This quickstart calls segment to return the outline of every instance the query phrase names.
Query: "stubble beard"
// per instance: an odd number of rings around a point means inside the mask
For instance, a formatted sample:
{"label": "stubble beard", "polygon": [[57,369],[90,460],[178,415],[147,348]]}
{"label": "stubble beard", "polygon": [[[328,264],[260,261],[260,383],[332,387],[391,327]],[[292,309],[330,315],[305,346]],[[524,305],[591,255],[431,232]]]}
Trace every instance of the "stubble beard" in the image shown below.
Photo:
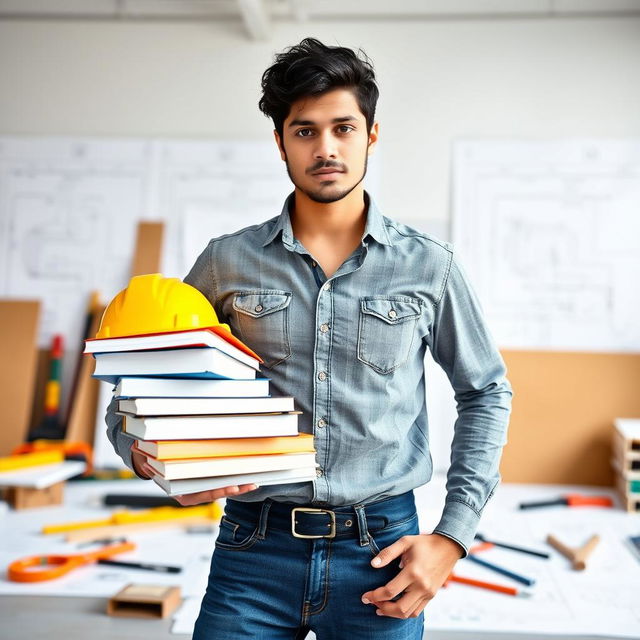
{"label": "stubble beard", "polygon": [[295,187],[301,191],[311,200],[315,202],[324,204],[336,202],[344,198],[356,188],[363,180],[367,172],[368,162],[368,154],[365,152],[365,157],[363,171],[361,178],[351,186],[336,192],[330,193],[325,190],[326,188],[321,187],[316,190],[310,190],[296,182],[290,170],[288,159],[285,152],[285,162],[288,175]]}

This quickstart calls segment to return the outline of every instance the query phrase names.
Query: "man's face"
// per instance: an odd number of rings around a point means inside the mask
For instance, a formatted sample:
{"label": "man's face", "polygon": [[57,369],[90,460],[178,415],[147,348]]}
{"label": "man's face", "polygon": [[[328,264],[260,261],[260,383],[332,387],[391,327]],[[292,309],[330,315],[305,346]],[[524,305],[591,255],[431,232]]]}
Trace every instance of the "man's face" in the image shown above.
{"label": "man's face", "polygon": [[377,140],[378,123],[374,123],[371,132],[367,131],[366,121],[352,92],[346,89],[336,89],[315,97],[306,97],[294,102],[283,126],[283,139],[274,131],[282,158],[286,163],[288,174],[294,185],[312,200],[321,203],[328,203],[340,200],[350,193],[363,179],[366,173],[368,154],[372,152]]}

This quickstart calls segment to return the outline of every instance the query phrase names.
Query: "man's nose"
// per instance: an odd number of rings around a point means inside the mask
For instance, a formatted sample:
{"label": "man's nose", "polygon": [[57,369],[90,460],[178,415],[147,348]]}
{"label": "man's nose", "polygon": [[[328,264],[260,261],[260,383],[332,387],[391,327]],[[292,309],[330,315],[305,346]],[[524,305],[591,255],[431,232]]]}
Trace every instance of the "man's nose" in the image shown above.
{"label": "man's nose", "polygon": [[331,132],[324,132],[317,137],[317,141],[314,150],[314,159],[335,159],[337,155],[336,141]]}

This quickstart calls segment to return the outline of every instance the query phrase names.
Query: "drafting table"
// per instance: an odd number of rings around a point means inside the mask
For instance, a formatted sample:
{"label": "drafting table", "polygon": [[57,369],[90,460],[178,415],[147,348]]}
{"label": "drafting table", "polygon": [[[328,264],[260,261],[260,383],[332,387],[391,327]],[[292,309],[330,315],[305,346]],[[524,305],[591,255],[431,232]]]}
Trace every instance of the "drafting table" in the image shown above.
{"label": "drafting table", "polygon": [[[430,640],[551,640],[570,637],[576,639],[640,637],[640,604],[634,594],[640,593],[640,562],[624,544],[624,536],[640,533],[640,514],[628,514],[619,509],[550,507],[522,512],[516,508],[520,501],[544,499],[571,492],[615,495],[610,490],[595,488],[516,485],[502,484],[486,508],[479,531],[489,538],[549,551],[553,558],[547,561],[504,550],[491,549],[485,558],[537,579],[534,597],[528,600],[506,596],[458,584],[442,589],[427,607],[426,637]],[[0,572],[0,616],[4,633],[10,637],[51,638],[51,629],[56,629],[56,636],[74,640],[90,636],[95,639],[154,637],[158,639],[188,637],[169,633],[173,621],[113,618],[105,615],[107,595],[78,597],[72,585],[67,585],[69,596],[27,595],[28,587],[19,594],[7,587],[4,575]],[[140,480],[107,483],[91,482],[68,484],[64,506],[10,513],[0,516],[0,536],[5,542],[0,553],[3,571],[7,561],[32,553],[35,539],[41,552],[52,551],[44,535],[35,537],[41,524],[96,517],[107,512],[86,502],[108,492],[157,493],[157,489]],[[584,572],[570,571],[566,560],[543,542],[549,532],[576,547],[593,533],[600,534],[601,542],[592,555]],[[430,484],[415,491],[423,531],[429,531],[439,519],[444,498],[444,478],[436,476]],[[190,539],[187,546],[179,538],[188,534],[174,532],[178,545],[193,547],[199,555],[199,570],[191,569],[191,604],[200,602],[209,563],[201,556],[212,551],[214,534]],[[455,567],[458,574],[515,586],[514,582],[464,559]],[[132,537],[152,555],[155,547],[167,545],[166,531],[158,543],[158,534]],[[149,573],[136,572],[137,581],[154,582],[172,578]],[[594,618],[589,623],[592,633],[580,623],[586,614]],[[105,570],[94,567],[85,569],[86,575]],[[115,581],[108,590],[113,593],[120,587]],[[597,627],[598,621],[605,625],[610,621],[615,627]],[[76,574],[76,588],[81,588],[80,574]],[[62,587],[54,584],[52,591],[60,593]]]}

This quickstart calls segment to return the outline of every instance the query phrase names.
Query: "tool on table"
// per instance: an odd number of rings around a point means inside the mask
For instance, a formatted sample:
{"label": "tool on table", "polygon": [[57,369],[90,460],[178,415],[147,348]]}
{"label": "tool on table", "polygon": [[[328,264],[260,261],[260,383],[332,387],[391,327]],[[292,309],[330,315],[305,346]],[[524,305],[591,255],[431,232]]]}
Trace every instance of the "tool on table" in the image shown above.
{"label": "tool on table", "polygon": [[130,494],[107,494],[102,498],[102,503],[106,506],[146,507],[150,508],[155,507],[168,506],[180,508],[184,508],[173,498],[165,496]]}
{"label": "tool on table", "polygon": [[526,591],[512,587],[510,587],[488,582],[460,576],[452,573],[449,576],[445,582],[445,586],[450,581],[495,591],[509,595],[520,597],[531,597],[531,592]]}
{"label": "tool on table", "polygon": [[495,564],[479,558],[472,554],[468,554],[467,559],[468,559],[487,568],[510,578],[527,586],[531,586],[535,584],[535,579],[528,578]]}
{"label": "tool on table", "polygon": [[8,568],[8,577],[11,581],[22,582],[33,582],[44,581],[60,577],[81,566],[95,562],[102,558],[106,558],[135,549],[136,545],[132,541],[119,544],[106,546],[94,551],[80,554],[67,554],[32,556],[20,559],[11,563]]}
{"label": "tool on table", "polygon": [[496,547],[493,543],[487,542],[482,542],[484,543],[470,547],[466,560],[467,559],[496,572],[500,574],[508,577],[527,586],[532,586],[535,584],[535,580],[521,575],[505,568],[477,557],[476,554],[483,551]]}
{"label": "tool on table", "polygon": [[218,520],[222,514],[221,508],[216,502],[208,504],[188,507],[159,507],[141,511],[131,511],[125,510],[117,512],[106,518],[94,520],[64,523],[44,526],[42,530],[42,534],[53,534],[76,530],[113,525],[130,524],[141,522],[148,522],[166,520],[176,520],[198,516]]}
{"label": "tool on table", "polygon": [[499,547],[547,559],[551,556],[548,553],[530,549],[514,545],[501,542],[497,542],[493,540],[489,540],[483,535],[477,532],[474,537],[482,542],[489,542],[497,547]]}
{"label": "tool on table", "polygon": [[169,573],[178,573],[182,571],[182,567],[151,563],[135,562],[130,562],[107,559],[108,558],[102,558],[97,561],[98,564],[105,565],[123,567],[133,569],[149,570],[151,571]]}
{"label": "tool on table", "polygon": [[550,533],[547,537],[547,543],[561,553],[571,561],[573,569],[578,570],[584,570],[586,567],[586,560],[600,541],[599,535],[595,534],[581,547],[573,548],[566,545],[560,541]]}
{"label": "tool on table", "polygon": [[545,501],[526,503],[521,503],[519,506],[520,509],[526,509],[550,506],[561,505],[572,507],[581,506],[593,506],[612,507],[614,504],[612,498],[607,496],[593,496],[577,494],[568,494],[556,499]]}
{"label": "tool on table", "polygon": [[84,476],[93,473],[93,451],[91,446],[87,442],[79,441],[68,441],[52,439],[39,439],[22,444],[13,449],[12,455],[16,456],[25,454],[36,453],[46,454],[45,453],[61,455],[66,460],[75,460],[84,462],[86,465]]}

